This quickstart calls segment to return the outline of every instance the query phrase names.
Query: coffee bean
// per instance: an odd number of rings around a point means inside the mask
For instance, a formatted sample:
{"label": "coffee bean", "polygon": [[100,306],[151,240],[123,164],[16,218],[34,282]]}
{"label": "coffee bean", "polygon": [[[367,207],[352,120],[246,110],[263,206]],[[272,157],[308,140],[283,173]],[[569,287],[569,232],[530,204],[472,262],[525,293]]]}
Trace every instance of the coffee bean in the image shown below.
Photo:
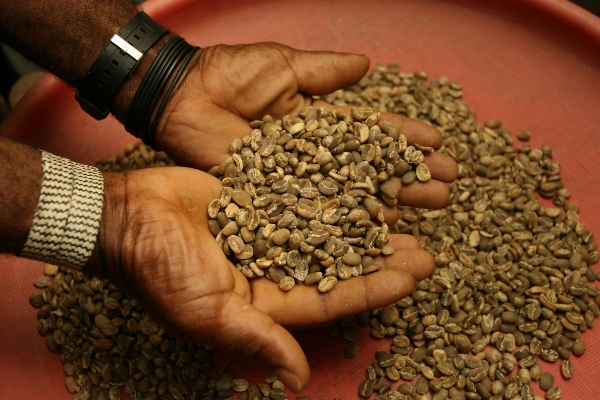
{"label": "coffee bean", "polygon": [[231,193],[231,199],[237,204],[241,207],[249,207],[252,203],[252,198],[249,193],[241,189],[234,189]]}
{"label": "coffee bean", "polygon": [[407,185],[409,185],[414,182],[417,178],[416,172],[412,170],[408,170],[404,175],[403,174],[401,180],[402,184]]}
{"label": "coffee bean", "polygon": [[423,376],[419,376],[416,383],[415,388],[415,389],[417,393],[422,395],[426,394],[429,390],[429,385],[427,380]]}
{"label": "coffee bean", "polygon": [[528,141],[530,138],[530,133],[525,131],[521,131],[517,133],[517,138],[522,141]]}
{"label": "coffee bean", "polygon": [[54,276],[58,273],[59,269],[60,268],[56,265],[48,263],[47,262],[44,266],[44,275],[47,276]]}
{"label": "coffee bean", "polygon": [[394,198],[396,197],[398,193],[398,189],[394,183],[390,181],[387,181],[380,186],[380,190],[381,192],[389,197]]}
{"label": "coffee bean", "polygon": [[288,291],[292,289],[295,285],[295,281],[293,277],[287,276],[286,276],[279,280],[279,285],[280,289],[284,291]]}
{"label": "coffee bean", "polygon": [[553,385],[554,379],[553,375],[549,372],[544,372],[541,376],[539,382],[540,388],[545,391],[548,391]]}
{"label": "coffee bean", "polygon": [[359,386],[359,395],[364,398],[369,398],[373,392],[373,385],[371,381],[369,380],[364,380]]}
{"label": "coffee bean", "polygon": [[574,355],[578,357],[582,356],[584,353],[586,349],[586,344],[583,340],[579,339],[577,339],[574,344],[572,350]]}
{"label": "coffee bean", "polygon": [[561,398],[562,396],[562,391],[559,387],[555,386],[553,386],[548,390],[546,394],[546,398],[549,400],[557,400]]}
{"label": "coffee bean", "polygon": [[48,335],[46,339],[46,344],[49,350],[53,352],[57,352],[61,350],[61,346],[58,344],[57,344],[53,335]]}
{"label": "coffee bean", "polygon": [[40,308],[44,303],[44,301],[42,295],[39,293],[34,293],[29,297],[29,301],[32,306],[36,308]]}
{"label": "coffee bean", "polygon": [[351,329],[344,329],[342,332],[342,338],[348,341],[354,341],[357,339],[357,335],[355,331]]}
{"label": "coffee bean", "polygon": [[327,276],[322,279],[321,280],[318,285],[318,290],[323,293],[330,291],[336,285],[337,281],[336,277],[331,276]]}
{"label": "coffee bean", "polygon": [[352,359],[360,354],[360,348],[359,346],[353,343],[349,345],[348,346],[344,351],[344,356],[348,359]]}
{"label": "coffee bean", "polygon": [[574,373],[574,369],[573,365],[570,361],[566,360],[563,360],[561,364],[561,372],[564,378],[566,379],[570,379],[572,378]]}
{"label": "coffee bean", "polygon": [[431,178],[431,174],[429,169],[427,165],[423,163],[421,163],[417,165],[415,173],[418,180],[422,182],[426,182],[430,180]]}
{"label": "coffee bean", "polygon": [[360,264],[361,262],[361,257],[359,254],[355,253],[347,253],[342,257],[342,261],[346,264],[351,266],[355,266]]}
{"label": "coffee bean", "polygon": [[33,282],[34,286],[38,288],[45,288],[49,287],[51,282],[52,282],[52,278],[49,276],[44,276],[40,278],[39,278]]}

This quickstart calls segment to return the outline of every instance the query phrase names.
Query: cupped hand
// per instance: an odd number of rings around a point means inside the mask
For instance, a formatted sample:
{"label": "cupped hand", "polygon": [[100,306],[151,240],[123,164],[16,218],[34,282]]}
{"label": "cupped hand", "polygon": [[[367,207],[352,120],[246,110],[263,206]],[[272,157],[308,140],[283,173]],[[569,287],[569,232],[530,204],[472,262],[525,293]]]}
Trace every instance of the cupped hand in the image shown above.
{"label": "cupped hand", "polygon": [[314,326],[392,303],[411,293],[416,281],[429,276],[435,267],[432,256],[419,248],[415,239],[405,235],[391,235],[390,243],[397,249],[394,255],[378,260],[384,267],[376,273],[340,282],[331,292],[321,294],[315,287],[298,285],[289,292],[282,292],[276,284],[261,277],[250,281],[229,262],[209,230],[207,208],[210,201],[218,196],[222,184],[215,178],[195,169],[172,167],[148,169],[119,174],[105,174],[105,202],[99,240],[94,259],[89,266],[90,272],[105,274],[116,286],[130,294],[159,322],[182,340],[209,345],[251,358],[272,368],[288,388],[297,391],[308,383],[309,368],[302,350],[291,334],[284,328]]}
{"label": "cupped hand", "polygon": [[[242,137],[250,133],[249,121],[259,119],[268,114],[276,118],[297,114],[300,109],[311,104],[316,107],[342,108],[349,112],[350,107],[335,107],[322,101],[312,101],[312,95],[324,95],[357,83],[369,69],[369,59],[365,56],[356,54],[297,50],[278,43],[258,43],[247,45],[217,45],[201,50],[189,68],[181,85],[169,101],[157,131],[157,144],[181,165],[207,170],[211,167],[220,164],[228,155],[229,144],[233,139]],[[445,206],[449,197],[449,190],[445,184],[456,179],[458,172],[457,164],[451,157],[440,153],[427,154],[425,162],[432,172],[432,179],[426,183],[415,183],[403,188],[399,179],[393,179],[398,187],[398,204],[425,208],[439,208]],[[389,121],[398,131],[406,136],[410,144],[414,143],[439,149],[442,143],[442,136],[438,130],[421,122],[391,113],[381,113],[380,119]],[[393,223],[397,217],[397,210],[387,209],[386,222]]]}

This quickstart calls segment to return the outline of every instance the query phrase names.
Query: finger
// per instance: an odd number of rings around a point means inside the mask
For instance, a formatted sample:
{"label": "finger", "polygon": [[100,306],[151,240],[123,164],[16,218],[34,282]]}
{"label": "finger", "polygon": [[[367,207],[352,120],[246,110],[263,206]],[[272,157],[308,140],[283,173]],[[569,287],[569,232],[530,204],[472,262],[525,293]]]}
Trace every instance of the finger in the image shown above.
{"label": "finger", "polygon": [[[224,349],[234,354],[241,354],[250,358],[273,369],[280,380],[290,389],[297,392],[308,383],[310,375],[308,363],[300,346],[290,333],[266,314],[260,311],[240,296],[234,293],[229,293],[226,301],[219,302],[223,305],[214,316],[213,323],[219,330],[212,330],[219,333],[213,336],[214,342],[210,344],[218,348]],[[212,328],[203,324],[197,327],[199,336],[203,335]]]}
{"label": "finger", "polygon": [[[430,153],[425,158],[425,162],[430,169],[432,180],[428,181],[428,184],[424,189],[421,182],[414,182],[418,185],[402,185],[400,178],[391,178],[392,182],[398,187],[398,198],[401,205],[408,205],[416,207],[431,208],[440,208],[446,206],[449,196],[449,190],[446,194],[446,189],[442,183],[450,183],[456,180],[458,173],[458,167],[455,161],[450,156],[440,153]],[[386,224],[391,225],[395,223],[399,216],[397,208],[386,205],[384,202],[380,201],[383,207],[383,213]],[[423,199],[424,203],[420,203],[412,197],[417,195],[419,199]],[[427,196],[433,196],[433,198],[427,198]]]}
{"label": "finger", "polygon": [[407,185],[402,183],[400,179],[395,177],[389,180],[394,183],[398,189],[397,199],[399,205],[422,208],[433,209],[439,209],[445,207],[449,199],[450,191],[446,183],[435,180],[430,180],[426,182],[415,181]]}
{"label": "finger", "polygon": [[[196,337],[207,337],[206,332],[213,332],[210,336],[212,343],[206,343],[235,354],[241,354],[273,369],[281,381],[290,389],[297,392],[308,383],[310,375],[308,363],[300,346],[290,333],[270,317],[255,307],[246,300],[251,297],[248,290],[249,286],[244,276],[236,270],[233,274],[233,278],[235,287],[227,286],[220,291],[208,296],[204,296],[186,304],[186,315],[194,315],[194,308],[197,307],[196,315],[202,315],[204,318],[190,319],[192,336],[196,332]],[[212,269],[235,268],[225,257],[220,257],[213,260]],[[201,243],[211,240],[209,232],[201,231],[202,239],[197,242]],[[205,281],[212,277],[204,277]]]}
{"label": "finger", "polygon": [[439,209],[445,207],[449,201],[450,191],[446,184],[435,180],[430,180],[424,183],[416,181],[409,185],[402,187],[397,198],[400,205],[414,207],[433,209]]}
{"label": "finger", "polygon": [[395,234],[390,236],[389,244],[397,250],[392,255],[376,257],[374,261],[389,268],[396,269],[400,269],[410,273],[418,282],[432,275],[435,269],[434,260],[430,253],[421,250],[418,242],[416,238],[410,235]]}
{"label": "finger", "polygon": [[[369,275],[352,278],[346,281],[339,281],[333,289],[326,293],[320,293],[314,285],[308,286],[297,286],[288,292],[282,292],[273,281],[258,280],[252,284],[255,295],[253,302],[273,318],[278,323],[290,329],[314,327],[348,316],[361,312],[385,306],[399,300],[412,292],[416,283],[412,275],[406,271],[382,270]],[[260,301],[267,295],[273,299],[268,302]]]}
{"label": "finger", "polygon": [[282,292],[275,283],[264,279],[253,280],[251,284],[254,295],[253,304],[269,315],[278,323],[290,328],[316,326],[360,312],[382,307],[395,302],[412,293],[416,284],[416,278],[420,279],[432,273],[435,267],[433,257],[425,251],[416,249],[398,250],[393,256],[383,258],[383,267],[380,271],[364,276],[354,277],[348,280],[339,281],[333,289],[326,293],[320,293],[315,286],[298,285],[288,292]]}
{"label": "finger", "polygon": [[252,300],[252,294],[248,282],[248,278],[230,262],[229,263],[230,269],[232,274],[234,278],[234,287],[233,291],[238,294],[251,304]]}
{"label": "finger", "polygon": [[383,201],[379,200],[380,204],[382,205],[384,220],[387,225],[392,225],[396,223],[399,217],[399,212],[398,208],[394,206],[390,206],[386,205]]}
{"label": "finger", "polygon": [[313,95],[324,95],[353,85],[359,81],[367,72],[370,64],[369,58],[363,55],[347,53],[316,51],[306,51],[290,49],[286,56],[297,77],[299,91]]}
{"label": "finger", "polygon": [[451,157],[449,155],[437,152],[433,152],[425,155],[425,163],[430,170],[432,179],[448,183],[454,182],[458,175],[458,166],[455,160]]}
{"label": "finger", "polygon": [[[391,123],[393,127],[406,136],[409,144],[418,144],[431,147],[438,150],[442,143],[442,135],[437,129],[420,121],[396,114],[392,113],[382,112],[380,114],[379,121],[387,121]],[[346,112],[350,112],[352,106],[334,106],[321,100],[316,100],[312,103],[314,107],[324,107],[328,109],[341,109]]]}
{"label": "finger", "polygon": [[[406,250],[419,250],[420,246],[417,240],[414,236],[410,235],[402,234],[391,234],[390,238],[388,243],[397,251]],[[387,257],[377,258],[382,265],[389,261],[392,269],[396,267],[392,263],[393,259]]]}

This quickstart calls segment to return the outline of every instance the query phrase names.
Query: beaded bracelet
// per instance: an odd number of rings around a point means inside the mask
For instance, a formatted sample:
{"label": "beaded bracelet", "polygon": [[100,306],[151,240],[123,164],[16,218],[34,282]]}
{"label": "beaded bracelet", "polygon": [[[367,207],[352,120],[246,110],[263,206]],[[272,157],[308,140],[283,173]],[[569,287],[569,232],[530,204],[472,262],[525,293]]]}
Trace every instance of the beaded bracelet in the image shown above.
{"label": "beaded bracelet", "polygon": [[180,63],[184,62],[160,104],[159,109],[161,113],[173,89],[197,48],[190,45],[180,37],[173,37],[161,50],[149,68],[133,98],[126,114],[125,123],[126,130],[141,139],[145,143],[155,148],[155,134],[157,119],[150,123],[157,103],[167,84]]}

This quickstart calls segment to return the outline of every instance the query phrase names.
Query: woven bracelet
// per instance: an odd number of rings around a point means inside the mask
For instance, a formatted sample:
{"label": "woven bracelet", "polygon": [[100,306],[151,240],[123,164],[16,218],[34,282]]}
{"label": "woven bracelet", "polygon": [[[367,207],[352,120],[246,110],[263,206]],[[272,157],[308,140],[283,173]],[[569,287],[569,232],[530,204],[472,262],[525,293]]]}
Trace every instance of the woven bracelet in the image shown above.
{"label": "woven bracelet", "polygon": [[73,269],[81,270],[90,257],[96,244],[102,213],[104,185],[103,176],[97,168],[75,163],[42,150],[42,162],[43,174],[39,200],[28,237],[20,256],[47,262]]}

